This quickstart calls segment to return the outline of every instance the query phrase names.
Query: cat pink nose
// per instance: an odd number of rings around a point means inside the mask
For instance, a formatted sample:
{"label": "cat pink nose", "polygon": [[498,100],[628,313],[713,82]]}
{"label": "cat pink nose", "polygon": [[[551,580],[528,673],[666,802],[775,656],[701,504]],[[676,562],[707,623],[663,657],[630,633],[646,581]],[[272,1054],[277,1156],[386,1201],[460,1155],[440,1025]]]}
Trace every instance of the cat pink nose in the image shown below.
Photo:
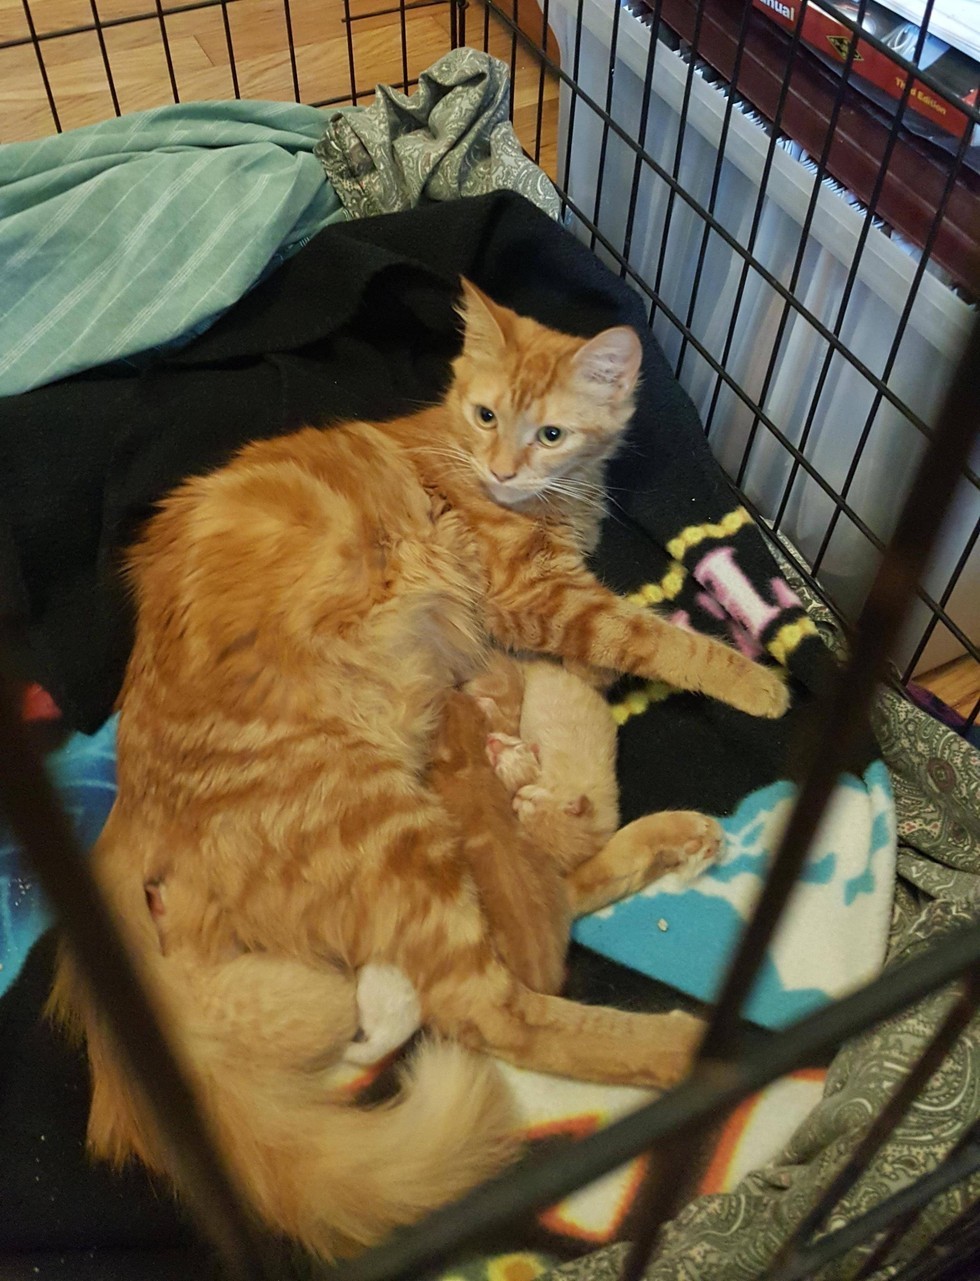
{"label": "cat pink nose", "polygon": [[497,481],[502,483],[508,481],[516,476],[516,470],[512,470],[502,473],[495,468],[491,468],[491,473]]}

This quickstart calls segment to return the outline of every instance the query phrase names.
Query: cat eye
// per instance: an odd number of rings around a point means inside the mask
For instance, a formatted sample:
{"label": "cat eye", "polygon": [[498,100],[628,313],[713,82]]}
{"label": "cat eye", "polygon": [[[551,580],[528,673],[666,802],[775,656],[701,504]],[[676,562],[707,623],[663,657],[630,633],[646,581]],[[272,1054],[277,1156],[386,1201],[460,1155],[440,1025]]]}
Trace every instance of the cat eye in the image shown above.
{"label": "cat eye", "polygon": [[476,406],[476,413],[479,420],[483,425],[488,426],[493,425],[496,421],[496,415],[492,410],[484,406]]}
{"label": "cat eye", "polygon": [[539,429],[536,438],[540,443],[549,446],[553,446],[560,442],[565,434],[564,430],[559,427],[549,425]]}

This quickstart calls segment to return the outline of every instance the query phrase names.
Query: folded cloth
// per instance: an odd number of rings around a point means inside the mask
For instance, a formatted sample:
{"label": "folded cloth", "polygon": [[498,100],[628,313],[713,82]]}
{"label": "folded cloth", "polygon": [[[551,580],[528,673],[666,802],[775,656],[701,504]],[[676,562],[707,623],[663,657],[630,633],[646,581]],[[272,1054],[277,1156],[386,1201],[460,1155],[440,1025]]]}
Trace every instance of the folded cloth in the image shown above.
{"label": "folded cloth", "polygon": [[509,119],[510,77],[505,63],[480,50],[461,48],[452,50],[420,75],[418,89],[409,96],[390,86],[378,85],[374,104],[333,113],[315,152],[348,212],[355,217],[394,212],[429,202],[486,194],[499,189],[515,190],[557,219],[561,201],[546,174],[526,156]]}
{"label": "folded cloth", "polygon": [[323,112],[300,104],[244,101],[185,103],[128,115],[44,139],[0,146],[0,260],[3,264],[3,306],[0,310],[0,396],[53,382],[71,373],[193,337],[243,295],[260,277],[331,221],[346,216],[312,151],[326,124]]}

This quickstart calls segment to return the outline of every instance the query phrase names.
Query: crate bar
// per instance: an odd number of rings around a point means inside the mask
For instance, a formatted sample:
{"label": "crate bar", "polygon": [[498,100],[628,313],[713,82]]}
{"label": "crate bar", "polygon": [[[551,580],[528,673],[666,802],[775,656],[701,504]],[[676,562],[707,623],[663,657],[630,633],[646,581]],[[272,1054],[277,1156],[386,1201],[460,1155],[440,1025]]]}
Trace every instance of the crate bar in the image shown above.
{"label": "crate bar", "polygon": [[348,13],[341,19],[341,23],[351,23],[377,17],[389,16],[413,10],[431,7],[439,7],[448,4],[451,11],[459,5],[459,0],[411,0],[407,0],[392,7],[385,8],[353,14]]}
{"label": "crate bar", "polygon": [[[939,605],[945,610],[977,543],[980,532],[980,521],[974,526],[940,596]],[[903,680],[910,679],[928,642],[940,620],[938,613],[934,613],[926,626],[920,639],[903,673]]]}
{"label": "crate bar", "polygon": [[620,279],[625,278],[626,266],[630,257],[640,185],[643,170],[642,153],[645,149],[649,115],[649,107],[652,94],[652,81],[655,70],[657,53],[660,45],[659,34],[661,23],[662,0],[654,0],[653,18],[650,24],[651,32],[644,75],[637,142],[639,149],[635,157],[623,242],[622,255],[623,263],[620,268]]}
{"label": "crate bar", "polygon": [[[838,779],[865,732],[876,681],[885,670],[890,649],[939,534],[942,513],[947,510],[980,421],[980,317],[975,322],[939,416],[935,440],[920,463],[896,527],[859,618],[852,654],[809,745],[809,768],[776,851],[766,882],[723,982],[704,1037],[694,1075],[712,1077],[737,1043],[739,1014],[750,993],[763,958],[805,862],[809,848]],[[670,1212],[673,1195],[693,1157],[693,1145],[674,1146],[670,1178],[658,1179],[653,1165],[637,1201],[637,1233],[623,1272],[624,1281],[636,1281],[642,1275],[660,1227]]]}
{"label": "crate bar", "polygon": [[[980,1273],[980,1218],[975,1204],[969,1206],[946,1228],[924,1247],[922,1251],[893,1276],[892,1281],[974,1281]],[[854,1279],[860,1281],[862,1276],[867,1276],[866,1265]],[[909,1217],[913,1220],[918,1216],[914,1211]],[[872,1262],[873,1254],[867,1262]]]}
{"label": "crate bar", "polygon": [[[753,255],[762,220],[765,204],[765,195],[781,132],[782,119],[787,105],[796,55],[801,43],[801,33],[808,6],[807,0],[802,0],[792,35],[784,73],[771,127],[771,131],[748,239],[748,252]],[[800,238],[789,281],[789,292],[794,296],[821,190],[838,117],[845,99],[856,48],[855,44],[849,48],[842,71],[802,225]],[[726,365],[733,345],[752,260],[746,258],[742,267],[722,355],[721,364]],[[764,404],[778,359],[778,355],[791,310],[789,304],[784,301],[770,358],[758,398],[760,404]],[[716,382],[705,422],[706,435],[710,439],[721,388],[720,382]],[[746,449],[750,448],[756,426],[754,421],[750,428]],[[868,0],[862,0],[859,13],[863,13]],[[743,452],[743,467],[748,457]]]}
{"label": "crate bar", "polygon": [[[580,94],[577,84],[579,74],[583,25],[584,0],[577,0],[577,9],[571,78],[564,77],[564,82],[570,91],[567,133],[562,182],[566,184],[571,164],[576,109]],[[564,190],[562,189],[561,219],[564,224],[568,208]],[[546,49],[539,54],[542,66],[550,63]],[[488,0],[485,12],[489,15],[491,5]],[[551,69],[555,71],[555,64],[551,64]]]}
{"label": "crate bar", "polygon": [[912,1105],[923,1087],[938,1069],[949,1051],[966,1027],[980,1003],[980,971],[971,971],[962,991],[939,1028],[880,1112],[873,1119],[851,1155],[826,1188],[818,1201],[802,1219],[771,1265],[774,1274],[768,1281],[788,1281],[782,1270],[790,1271],[805,1258],[806,1245],[821,1226],[834,1208],[854,1185]]}
{"label": "crate bar", "polygon": [[161,0],[156,0],[155,11],[159,26],[171,88],[173,101],[176,105],[180,100],[178,88],[168,33],[166,28],[165,15]]}
{"label": "crate bar", "polygon": [[351,20],[350,0],[343,0],[344,10],[343,22],[345,26],[348,58],[349,81],[350,93],[349,97],[352,104],[356,106],[358,101],[358,92],[356,82],[356,68]]}
{"label": "crate bar", "polygon": [[974,1126],[968,1143],[961,1145],[936,1168],[869,1210],[857,1219],[822,1238],[809,1248],[798,1264],[774,1275],[770,1281],[803,1281],[828,1262],[861,1244],[870,1236],[896,1221],[900,1222],[907,1213],[916,1211],[928,1201],[980,1169],[980,1129]]}
{"label": "crate bar", "polygon": [[131,1079],[139,1082],[203,1233],[217,1245],[231,1277],[239,1281],[272,1281],[262,1264],[266,1250],[214,1149],[194,1095],[181,1072],[169,1044],[135,974],[114,919],[98,889],[15,706],[8,680],[0,675],[0,807],[54,909],[80,969],[105,1014]]}
{"label": "crate bar", "polygon": [[[910,1201],[901,1215],[892,1220],[883,1237],[865,1261],[857,1274],[855,1281],[864,1281],[882,1266],[885,1260],[899,1241],[914,1224],[925,1205],[925,1198],[919,1201]],[[947,1159],[959,1156],[964,1150],[970,1147],[977,1148],[980,1143],[980,1119],[954,1144]]]}
{"label": "crate bar", "polygon": [[[857,43],[852,41],[849,46],[836,89],[833,105],[800,233],[797,250],[790,276],[789,290],[795,294],[810,239],[810,234],[824,182],[837,124],[850,84],[853,65],[856,58]],[[758,399],[761,405],[765,403],[775,374],[790,317],[790,309],[784,304]],[[743,484],[759,426],[754,421],[750,426],[736,478],[739,487]],[[787,62],[779,106],[785,111],[794,64],[795,49]],[[760,224],[765,202],[765,194],[768,178],[768,171],[764,176],[757,203],[756,211]],[[781,113],[779,119],[774,120],[767,161],[773,156],[782,119]],[[801,8],[798,24],[793,37],[798,46],[805,14]],[[738,321],[733,317],[729,327],[729,338],[733,341]],[[860,0],[858,16],[863,20],[868,0]],[[712,416],[717,400],[716,396],[712,403]],[[747,279],[747,270],[743,267],[743,279]]]}
{"label": "crate bar", "polygon": [[407,94],[409,85],[408,53],[407,36],[407,16],[405,0],[400,0],[398,10],[399,15],[402,70],[402,82],[403,92]]}
{"label": "crate bar", "polygon": [[290,0],[282,0],[292,83],[295,103],[301,101],[296,53],[293,31]]}
{"label": "crate bar", "polygon": [[[719,377],[759,418],[761,423],[788,453],[798,460],[813,481],[835,505],[842,506],[844,513],[855,527],[876,550],[884,553],[886,545],[840,497],[823,476],[771,420],[760,407],[719,363],[703,344],[662,299],[658,297],[657,305],[667,318],[688,340],[701,357]],[[620,265],[622,278],[628,277],[641,293],[649,299],[653,297],[652,289],[566,194],[565,202],[575,216]],[[980,661],[980,649],[937,602],[917,584],[914,589],[916,597],[931,610],[971,656]],[[839,615],[837,608],[808,568],[803,574],[817,594]],[[740,490],[739,497],[765,526],[763,517]]]}
{"label": "crate bar", "polygon": [[[839,336],[844,326],[868,238],[873,228],[875,216],[891,158],[903,126],[903,119],[913,85],[912,77],[907,77],[889,132],[876,179],[865,210],[864,219],[842,292],[833,332]],[[800,450],[805,452],[817,415],[833,361],[833,352],[828,349],[818,376],[800,438]],[[792,464],[774,522],[777,528],[781,523],[799,472],[798,466]],[[916,42],[915,59],[920,58],[935,0],[926,0],[924,19]],[[819,574],[821,557],[814,563],[814,573]],[[886,383],[891,370],[885,370],[881,376]]]}
{"label": "crate bar", "polygon": [[117,119],[121,114],[120,105],[114,81],[102,25],[98,11],[96,0],[89,0],[94,25],[114,112]]}
{"label": "crate bar", "polygon": [[[172,16],[213,7],[222,4],[242,3],[244,0],[191,0],[191,2],[178,5],[172,5],[165,11],[167,15]],[[154,10],[101,20],[101,26],[103,30],[134,23],[145,22],[158,17],[158,10]],[[36,34],[36,42],[42,42],[60,39],[67,36],[92,33],[96,28],[89,23]],[[33,43],[30,37],[18,37],[0,42],[0,51]],[[29,14],[28,0],[22,0],[25,11]]]}
{"label": "crate bar", "polygon": [[876,1023],[893,1016],[980,963],[980,931],[972,927],[958,929],[915,958],[890,968],[863,988],[827,1006],[717,1068],[711,1080],[691,1078],[655,1100],[597,1132],[551,1153],[534,1155],[416,1225],[401,1232],[356,1260],[339,1265],[330,1273],[331,1281],[417,1281],[424,1268],[441,1261],[485,1231],[501,1229],[530,1212],[547,1206],[653,1147],[669,1134],[685,1132],[722,1117],[743,1098]]}
{"label": "crate bar", "polygon": [[[661,288],[677,191],[679,187],[679,175],[690,104],[690,99],[698,58],[698,49],[704,13],[705,0],[697,0],[691,45],[671,170],[674,185],[669,189],[659,252],[654,281],[654,293],[659,296]],[[656,305],[652,303],[648,317],[648,324],[652,329],[656,316]],[[704,211],[713,215],[713,209]],[[698,212],[702,212],[702,207],[698,206]]]}
{"label": "crate bar", "polygon": [[[350,103],[351,99],[350,95],[337,95],[327,99],[315,100],[307,105],[317,108],[346,105]],[[373,92],[373,88],[365,88],[357,89],[357,97],[364,97],[368,96]],[[409,80],[409,88],[419,85],[419,81],[417,78]]]}
{"label": "crate bar", "polygon": [[0,50],[12,44],[32,43],[39,71],[41,76],[53,122],[58,133],[63,132],[40,45],[40,39],[37,33],[30,7],[29,0],[22,0],[22,4],[28,26],[29,36],[27,41],[5,42],[0,45]]}
{"label": "crate bar", "polygon": [[233,43],[228,8],[228,4],[233,0],[220,0],[222,12],[223,27],[224,31],[233,91],[235,98],[240,100],[241,96],[237,70],[237,66]]}
{"label": "crate bar", "polygon": [[[603,179],[605,171],[609,136],[609,127],[608,122],[612,117],[612,109],[620,24],[620,18],[623,6],[618,0],[614,1],[606,84],[605,107],[603,114],[604,121],[601,133],[596,189],[592,220],[594,226],[598,227],[603,191]],[[589,246],[594,253],[596,240],[594,231]]]}
{"label": "crate bar", "polygon": [[[707,364],[753,413],[758,414],[761,423],[788,453],[796,459],[814,482],[834,504],[842,507],[844,513],[855,527],[876,550],[885,553],[886,545],[847,504],[843,502],[826,479],[775,424],[762,409],[731,376],[662,298],[657,297],[657,306],[680,333],[685,335],[693,347]],[[621,267],[621,276],[629,278],[639,291],[649,299],[655,297],[651,287],[591,222],[588,217],[566,194],[564,198],[567,207]],[[980,649],[937,602],[921,586],[915,585],[915,594],[942,622],[970,655],[980,661]],[[819,596],[834,606],[811,572],[807,570],[807,578]],[[739,498],[750,507],[744,495],[739,491]]]}
{"label": "crate bar", "polygon": [[519,36],[533,48],[533,42],[524,37],[524,33],[520,31],[519,22],[518,0],[512,0],[511,39],[510,68],[509,103],[509,118],[512,122],[514,117],[517,70],[517,53]]}
{"label": "crate bar", "polygon": [[[740,23],[736,53],[731,76],[727,89],[724,115],[718,143],[707,207],[709,213],[714,215],[722,171],[725,160],[732,115],[736,105],[739,78],[750,16],[753,11],[751,5],[744,5]],[[700,242],[686,318],[687,327],[692,326],[700,292],[701,280],[710,237],[710,228],[705,224]],[[682,339],[675,368],[675,377],[680,380],[688,347],[687,341]],[[787,73],[786,81],[787,87],[789,77]]]}
{"label": "crate bar", "polygon": [[[920,256],[882,373],[883,381],[888,382],[897,359],[922,279],[926,271],[942,222],[968,147],[970,136],[969,130],[961,138],[956,154],[949,167],[942,196],[921,251]],[[841,489],[841,497],[846,499],[857,472],[862,454],[881,404],[880,394],[877,390]],[[836,528],[838,518],[834,512],[817,553],[814,563],[814,573],[818,572]]]}
{"label": "crate bar", "polygon": [[[532,52],[542,57],[554,75],[585,103],[633,153],[637,155],[685,201],[740,258],[749,262],[760,277],[780,298],[809,323],[816,333],[822,338],[873,387],[881,392],[883,398],[899,410],[919,433],[929,440],[933,438],[933,428],[890,388],[862,361],[812,312],[795,298],[787,286],[746,250],[728,230],[693,197],[612,117],[607,117],[602,108],[589,94],[585,93],[557,63],[546,55],[541,55],[538,47],[521,32],[511,18],[498,5],[495,0],[485,1],[503,24],[511,29]],[[965,467],[963,474],[970,484],[980,490],[980,477],[969,467]],[[571,204],[565,190],[562,195],[564,207]],[[591,226],[587,217],[577,215],[590,230]],[[607,248],[619,259],[619,253],[606,243]],[[681,328],[681,321],[674,320],[675,327]],[[662,302],[658,299],[658,307],[664,311]]]}
{"label": "crate bar", "polygon": [[[538,96],[536,119],[534,158],[535,164],[539,164],[540,160],[546,69],[543,60],[539,67]],[[549,27],[550,5],[550,0],[542,0],[542,16],[541,51],[546,52]]]}

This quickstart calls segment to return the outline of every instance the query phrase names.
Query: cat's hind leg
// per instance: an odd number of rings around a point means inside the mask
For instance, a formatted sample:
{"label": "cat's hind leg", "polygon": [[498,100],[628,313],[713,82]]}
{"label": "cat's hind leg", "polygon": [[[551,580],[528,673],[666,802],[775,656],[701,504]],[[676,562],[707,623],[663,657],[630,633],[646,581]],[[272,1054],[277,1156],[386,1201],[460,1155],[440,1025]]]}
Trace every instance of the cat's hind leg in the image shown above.
{"label": "cat's hind leg", "polygon": [[441,985],[427,994],[431,1023],[452,1037],[525,1068],[581,1080],[666,1088],[680,1080],[688,1071],[705,1028],[702,1021],[678,1010],[668,1014],[643,1014],[584,1004],[528,990],[500,965],[487,958],[478,971],[471,970],[468,978],[457,972],[451,985]]}

